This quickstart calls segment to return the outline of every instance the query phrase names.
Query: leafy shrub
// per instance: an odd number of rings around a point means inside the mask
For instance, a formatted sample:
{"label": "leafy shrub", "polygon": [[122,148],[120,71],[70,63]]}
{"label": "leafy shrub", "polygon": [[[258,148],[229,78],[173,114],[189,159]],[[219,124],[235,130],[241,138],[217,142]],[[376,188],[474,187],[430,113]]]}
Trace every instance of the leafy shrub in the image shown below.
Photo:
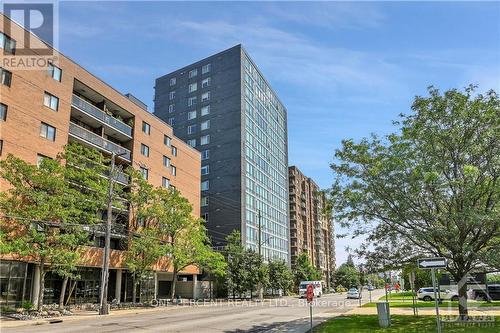
{"label": "leafy shrub", "polygon": [[34,306],[32,302],[25,300],[23,300],[21,304],[21,307],[26,310],[31,310],[33,307]]}

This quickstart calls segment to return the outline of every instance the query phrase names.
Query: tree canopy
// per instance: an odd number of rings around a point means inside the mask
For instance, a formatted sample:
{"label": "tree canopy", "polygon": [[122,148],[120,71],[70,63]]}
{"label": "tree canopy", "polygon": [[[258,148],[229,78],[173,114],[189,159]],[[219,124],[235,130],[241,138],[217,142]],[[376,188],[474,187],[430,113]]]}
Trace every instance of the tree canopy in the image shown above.
{"label": "tree canopy", "polygon": [[[495,90],[479,95],[475,87],[469,86],[463,91],[453,89],[441,93],[437,88],[429,87],[429,97],[415,97],[411,115],[401,115],[401,120],[394,123],[400,130],[383,138],[373,135],[358,142],[349,139],[342,142],[342,148],[335,152],[336,160],[331,166],[337,178],[333,186],[332,195],[336,219],[359,234],[368,234],[366,246],[360,249],[361,254],[376,261],[383,257],[387,265],[395,266],[414,261],[420,256],[442,256],[449,260],[449,271],[458,282],[470,271],[485,264],[486,255],[498,250],[498,238],[500,234],[499,198],[500,142],[500,100]],[[466,315],[466,290],[463,286],[459,291],[461,296],[460,313]]]}

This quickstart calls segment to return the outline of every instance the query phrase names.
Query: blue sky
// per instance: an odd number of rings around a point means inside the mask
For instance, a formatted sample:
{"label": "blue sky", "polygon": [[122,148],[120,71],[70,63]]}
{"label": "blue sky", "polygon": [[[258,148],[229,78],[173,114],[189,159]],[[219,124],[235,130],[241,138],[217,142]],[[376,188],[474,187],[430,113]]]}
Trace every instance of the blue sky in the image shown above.
{"label": "blue sky", "polygon": [[[426,94],[426,87],[432,84],[442,89],[461,88],[471,83],[479,84],[481,90],[500,89],[500,2],[426,2],[204,2],[60,2],[60,47],[62,52],[122,92],[131,92],[153,108],[153,87],[155,78],[202,58],[237,44],[242,43],[287,107],[289,116],[289,161],[325,188],[331,185],[334,176],[328,166],[343,138],[360,138],[373,133],[383,134],[393,130],[391,122],[400,113],[408,113],[414,96]],[[340,239],[337,254],[339,262],[345,261],[345,245],[356,246],[360,240]]]}

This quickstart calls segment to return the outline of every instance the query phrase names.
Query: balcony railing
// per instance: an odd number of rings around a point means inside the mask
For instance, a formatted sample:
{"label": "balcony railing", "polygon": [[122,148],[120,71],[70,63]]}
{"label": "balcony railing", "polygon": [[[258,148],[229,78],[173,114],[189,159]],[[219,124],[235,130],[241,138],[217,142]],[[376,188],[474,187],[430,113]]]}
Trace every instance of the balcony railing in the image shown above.
{"label": "balcony railing", "polygon": [[69,133],[94,145],[100,148],[109,152],[113,152],[123,158],[130,161],[131,159],[131,151],[110,141],[105,139],[98,135],[82,127],[70,122]]}
{"label": "balcony railing", "polygon": [[72,101],[72,105],[82,111],[97,119],[109,126],[131,137],[132,133],[132,128],[128,125],[117,119],[107,114],[102,110],[93,105],[79,97],[73,94]]}

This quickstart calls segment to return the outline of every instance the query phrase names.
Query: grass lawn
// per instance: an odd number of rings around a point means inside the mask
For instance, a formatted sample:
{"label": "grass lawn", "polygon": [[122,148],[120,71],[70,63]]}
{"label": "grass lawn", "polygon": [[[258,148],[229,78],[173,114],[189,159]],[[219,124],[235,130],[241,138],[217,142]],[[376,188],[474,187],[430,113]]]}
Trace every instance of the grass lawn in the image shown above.
{"label": "grass lawn", "polygon": [[[320,325],[314,329],[314,333],[335,333],[339,332],[346,333],[370,332],[379,333],[394,333],[398,332],[411,333],[432,333],[436,331],[436,324],[435,317],[431,316],[423,316],[419,317],[407,316],[399,316],[395,315],[391,316],[391,322],[392,324],[390,328],[379,328],[378,319],[376,315],[352,315],[350,316],[342,316],[331,319]],[[455,325],[456,326],[447,326],[443,328],[443,333],[494,333],[498,333],[500,329],[500,321],[497,317],[495,323],[489,326],[472,326],[468,327]]]}
{"label": "grass lawn", "polygon": [[[411,297],[399,298],[393,297],[389,299],[390,307],[411,308],[413,307],[412,301]],[[484,301],[479,301],[469,300],[467,304],[471,307],[500,307],[500,301],[493,301],[489,303]],[[417,300],[417,307],[420,308],[434,307],[435,305],[434,301],[425,301]],[[440,307],[458,307],[458,301],[443,301]],[[376,307],[376,302],[363,304],[363,307]],[[379,301],[385,301],[385,296],[379,298]]]}

